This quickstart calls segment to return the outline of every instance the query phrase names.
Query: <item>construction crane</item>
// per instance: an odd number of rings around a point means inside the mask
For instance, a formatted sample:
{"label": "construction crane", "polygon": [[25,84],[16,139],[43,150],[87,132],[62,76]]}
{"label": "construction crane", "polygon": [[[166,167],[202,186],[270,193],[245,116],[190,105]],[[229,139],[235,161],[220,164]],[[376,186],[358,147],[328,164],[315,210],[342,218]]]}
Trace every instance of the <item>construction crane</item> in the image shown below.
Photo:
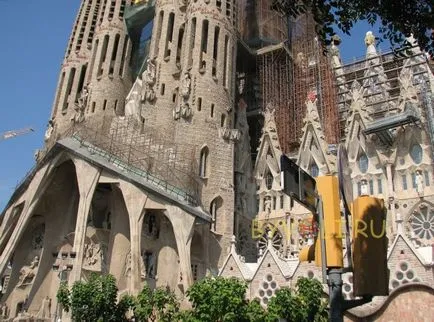
{"label": "construction crane", "polygon": [[4,132],[0,134],[0,141],[2,140],[6,140],[12,138],[32,132],[34,132],[34,129],[29,127],[30,128],[25,128],[18,130],[13,130]]}

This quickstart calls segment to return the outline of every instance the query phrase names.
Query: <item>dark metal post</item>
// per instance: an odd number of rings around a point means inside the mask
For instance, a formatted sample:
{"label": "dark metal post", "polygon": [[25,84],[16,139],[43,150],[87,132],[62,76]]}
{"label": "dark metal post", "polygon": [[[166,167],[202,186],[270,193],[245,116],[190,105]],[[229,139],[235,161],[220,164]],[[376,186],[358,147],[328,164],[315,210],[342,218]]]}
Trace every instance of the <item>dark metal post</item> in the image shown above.
{"label": "dark metal post", "polygon": [[320,196],[317,196],[317,210],[319,225],[319,234],[321,249],[321,264],[322,272],[323,284],[327,284],[327,280],[326,259],[326,252],[325,235],[324,218],[323,205],[322,200]]}
{"label": "dark metal post", "polygon": [[344,312],[343,306],[344,302],[342,292],[342,272],[343,272],[341,268],[330,268],[328,271],[329,300],[330,309],[329,312],[329,322],[343,322],[343,310]]}

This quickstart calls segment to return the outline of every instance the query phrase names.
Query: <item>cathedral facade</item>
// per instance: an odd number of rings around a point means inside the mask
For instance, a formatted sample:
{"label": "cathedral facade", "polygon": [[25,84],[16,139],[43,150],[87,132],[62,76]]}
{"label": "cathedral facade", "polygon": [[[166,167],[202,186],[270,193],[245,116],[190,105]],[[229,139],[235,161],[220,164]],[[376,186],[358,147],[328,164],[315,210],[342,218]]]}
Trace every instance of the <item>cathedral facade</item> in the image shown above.
{"label": "cathedral facade", "polygon": [[[48,321],[56,318],[69,319],[55,301],[60,282],[85,281],[92,272],[115,275],[120,293],[137,294],[145,284],[153,287],[170,287],[181,299],[191,283],[208,275],[236,276],[248,282],[248,298],[258,298],[264,306],[279,287],[295,285],[298,276],[321,277],[319,269],[312,264],[298,262],[299,250],[310,243],[313,237],[311,213],[281,191],[279,158],[284,152],[281,133],[288,130],[281,117],[289,113],[282,104],[290,85],[287,70],[292,57],[302,57],[287,45],[288,28],[283,17],[271,12],[264,17],[256,13],[268,7],[265,0],[256,7],[249,0],[158,0],[141,1],[119,0],[82,0],[65,55],[43,148],[35,155],[36,164],[14,193],[0,218],[1,319],[26,321],[35,318]],[[349,312],[348,317],[353,320],[390,316],[389,308],[417,293],[420,310],[433,310],[426,305],[433,296],[434,188],[433,169],[434,123],[432,97],[434,78],[422,53],[418,52],[397,62],[391,56],[377,53],[373,37],[366,35],[366,59],[347,65],[341,63],[337,41],[332,45],[328,59],[336,87],[335,124],[327,127],[340,130],[340,141],[348,150],[354,196],[369,194],[383,198],[388,206],[387,227],[389,242],[390,296]],[[336,173],[336,142],[326,142],[321,85],[308,90],[300,118],[303,126],[297,147],[286,154],[314,177]],[[353,298],[351,273],[346,273],[343,290],[346,298]],[[309,56],[306,65],[296,68],[309,68],[315,65]],[[267,61],[286,68],[268,68]],[[278,79],[281,87],[274,88],[271,79]]]}

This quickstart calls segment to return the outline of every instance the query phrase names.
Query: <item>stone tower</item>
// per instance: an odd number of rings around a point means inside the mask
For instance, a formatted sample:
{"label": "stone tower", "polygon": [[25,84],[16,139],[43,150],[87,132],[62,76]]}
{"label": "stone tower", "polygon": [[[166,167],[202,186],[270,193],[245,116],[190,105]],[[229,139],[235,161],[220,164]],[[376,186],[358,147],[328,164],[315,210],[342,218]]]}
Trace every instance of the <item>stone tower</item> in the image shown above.
{"label": "stone tower", "polygon": [[211,231],[217,236],[223,235],[223,253],[230,244],[230,238],[234,232],[234,166],[235,142],[239,140],[239,132],[234,129],[235,73],[236,41],[236,12],[233,0],[226,1],[189,1],[166,1],[157,2],[155,9],[154,27],[147,68],[139,81],[142,86],[142,101],[141,116],[148,128],[152,128],[176,145],[190,144],[195,146],[195,154],[190,162],[197,164],[200,181],[200,198],[203,208],[210,212],[214,220]]}
{"label": "stone tower", "polygon": [[73,27],[62,66],[48,129],[46,135],[46,141],[53,141],[60,137],[70,126],[74,122],[80,122],[87,118],[94,118],[117,110],[124,102],[127,91],[131,86],[131,79],[128,67],[128,59],[131,49],[130,42],[124,29],[123,21],[124,11],[130,0],[83,0]]}

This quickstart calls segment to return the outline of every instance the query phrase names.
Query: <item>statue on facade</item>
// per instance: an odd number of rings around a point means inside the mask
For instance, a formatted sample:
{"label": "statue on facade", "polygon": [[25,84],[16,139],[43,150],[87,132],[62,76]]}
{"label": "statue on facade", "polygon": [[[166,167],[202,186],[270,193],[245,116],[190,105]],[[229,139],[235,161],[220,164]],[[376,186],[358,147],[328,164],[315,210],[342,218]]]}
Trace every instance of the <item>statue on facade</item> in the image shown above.
{"label": "statue on facade", "polygon": [[88,100],[89,93],[87,85],[85,85],[82,91],[79,96],[77,105],[75,103],[74,109],[75,113],[71,120],[74,122],[79,123],[83,122],[85,118],[85,115],[84,115]]}
{"label": "statue on facade", "polygon": [[147,101],[152,102],[155,98],[155,93],[153,89],[154,83],[155,85],[156,75],[156,67],[152,60],[148,58],[147,61],[147,67],[145,71],[143,72],[142,77],[142,91],[141,98],[143,102]]}
{"label": "statue on facade", "polygon": [[268,216],[271,212],[271,198],[270,196],[266,196],[264,201],[265,205],[265,211]]}
{"label": "statue on facade", "polygon": [[191,80],[190,76],[188,72],[187,71],[184,75],[184,77],[182,80],[181,94],[184,99],[186,99],[189,97],[191,88]]}
{"label": "statue on facade", "polygon": [[7,318],[8,316],[8,308],[6,304],[4,302],[0,307],[0,318]]}
{"label": "statue on facade", "polygon": [[159,234],[159,224],[155,215],[153,214],[148,214],[150,215],[146,216],[143,224],[143,228],[142,233],[147,237],[153,239],[157,239]]}
{"label": "statue on facade", "polygon": [[18,287],[24,286],[32,283],[36,273],[39,263],[39,257],[35,256],[29,266],[23,266],[20,271],[20,275],[19,280],[17,286]]}
{"label": "statue on facade", "polygon": [[85,264],[90,267],[96,266],[98,263],[102,264],[102,257],[103,257],[101,245],[90,242],[92,243],[85,244],[84,250],[84,254]]}
{"label": "statue on facade", "polygon": [[144,270],[142,270],[142,276],[144,276],[144,278],[155,278],[156,268],[156,254],[152,252],[144,252],[143,255],[142,262],[144,262]]}
{"label": "statue on facade", "polygon": [[131,116],[135,117],[139,122],[141,118],[141,96],[142,86],[143,82],[138,77],[135,82],[126,99],[126,102],[124,112],[125,117],[129,117]]}
{"label": "statue on facade", "polygon": [[424,181],[423,177],[422,172],[421,170],[416,170],[415,177],[415,181],[416,189],[419,195],[423,194],[424,190]]}
{"label": "statue on facade", "polygon": [[45,141],[48,141],[50,138],[54,130],[54,119],[50,119],[48,122],[47,128],[44,136]]}
{"label": "statue on facade", "polygon": [[51,318],[51,297],[50,299],[47,295],[43,300],[39,311],[36,317],[45,319],[47,318]]}
{"label": "statue on facade", "polygon": [[[375,46],[375,37],[371,30],[366,33],[366,35],[364,40],[365,42],[366,47],[367,45],[366,59],[368,59],[373,58],[378,56]],[[368,64],[376,64],[378,63],[378,59],[374,59],[376,60],[368,61]]]}
{"label": "statue on facade", "polygon": [[367,180],[363,179],[362,181],[361,179],[361,190],[360,188],[361,194],[362,196],[367,195],[369,195],[368,190],[368,184]]}
{"label": "statue on facade", "polygon": [[329,50],[332,59],[332,67],[335,68],[335,72],[337,76],[341,76],[343,74],[342,61],[341,63],[340,52],[338,46],[340,45],[341,41],[340,37],[338,35],[334,35],[331,40],[331,46]]}

